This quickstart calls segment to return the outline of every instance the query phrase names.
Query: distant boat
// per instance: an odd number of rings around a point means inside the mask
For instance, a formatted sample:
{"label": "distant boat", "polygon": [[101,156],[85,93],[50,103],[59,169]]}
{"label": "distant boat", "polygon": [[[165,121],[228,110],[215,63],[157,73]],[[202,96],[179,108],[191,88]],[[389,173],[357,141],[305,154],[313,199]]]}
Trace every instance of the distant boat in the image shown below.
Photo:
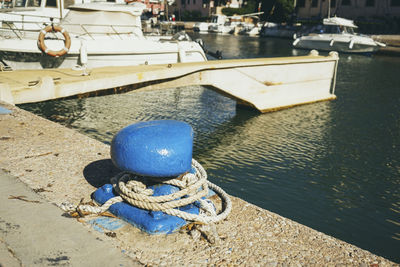
{"label": "distant boat", "polygon": [[259,20],[259,17],[257,15],[263,14],[263,12],[259,12],[255,13],[251,13],[242,15],[227,16],[222,14],[216,14],[211,16],[211,22],[198,22],[194,24],[193,29],[195,31],[203,33],[220,33],[224,34],[231,33],[237,34],[258,35],[261,28],[257,23],[245,22],[244,18],[250,17],[254,20]]}
{"label": "distant boat", "polygon": [[298,30],[300,27],[300,25],[279,24],[277,23],[269,22],[265,22],[260,31],[260,36],[269,37],[289,38],[292,39],[294,35]]}
{"label": "distant boat", "polygon": [[193,29],[194,31],[201,32],[218,32],[218,26],[223,26],[227,21],[227,16],[220,14],[214,14],[216,15],[212,15],[211,18],[210,22],[198,22],[194,24]]}
{"label": "distant boat", "polygon": [[13,69],[69,68],[76,67],[80,68],[89,67],[87,68],[110,66],[124,66],[146,64],[167,64],[171,63],[205,61],[206,57],[200,44],[191,40],[187,34],[183,32],[177,34],[171,38],[155,37],[147,38],[143,35],[140,17],[144,7],[140,2],[135,5],[123,5],[103,2],[105,3],[90,3],[70,6],[68,14],[61,21],[60,25],[48,25],[40,31],[29,31],[10,29],[1,29],[0,34],[0,64],[2,68]]}
{"label": "distant boat", "polygon": [[368,36],[356,34],[354,31],[357,27],[352,20],[336,17],[331,17],[323,20],[323,24],[315,27],[309,33],[294,40],[293,45],[295,48],[312,49],[328,51],[334,51],[350,53],[372,53],[377,51],[380,47],[384,47],[385,44],[375,41]]}

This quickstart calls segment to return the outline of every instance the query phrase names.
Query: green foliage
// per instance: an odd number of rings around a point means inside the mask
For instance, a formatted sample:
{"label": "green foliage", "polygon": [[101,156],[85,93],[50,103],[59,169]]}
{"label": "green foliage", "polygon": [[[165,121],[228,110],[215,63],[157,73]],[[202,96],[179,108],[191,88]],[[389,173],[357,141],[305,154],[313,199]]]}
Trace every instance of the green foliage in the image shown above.
{"label": "green foliage", "polygon": [[228,16],[231,16],[235,14],[241,15],[250,13],[257,12],[260,1],[261,3],[261,11],[265,12],[261,16],[261,20],[265,20],[277,22],[289,22],[294,12],[294,0],[248,0],[247,5],[241,8],[226,8],[222,9],[222,13]]}
{"label": "green foliage", "polygon": [[267,19],[267,20],[277,22],[288,22],[291,18],[292,15],[294,11],[293,0],[276,0],[273,6],[273,11],[272,8]]}
{"label": "green foliage", "polygon": [[256,6],[258,3],[257,4],[255,0],[249,0],[246,6],[245,6],[241,8],[223,8],[222,11],[223,14],[228,16],[237,15],[242,15],[250,13],[256,12]]}
{"label": "green foliage", "polygon": [[202,16],[201,12],[197,10],[191,11],[184,10],[181,15],[181,19],[184,21],[202,21],[205,19]]}

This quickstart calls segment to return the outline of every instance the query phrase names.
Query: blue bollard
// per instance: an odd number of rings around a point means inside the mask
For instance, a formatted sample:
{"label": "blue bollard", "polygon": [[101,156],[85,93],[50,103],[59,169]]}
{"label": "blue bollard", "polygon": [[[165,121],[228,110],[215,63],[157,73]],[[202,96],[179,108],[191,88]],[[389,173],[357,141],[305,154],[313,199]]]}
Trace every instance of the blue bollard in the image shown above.
{"label": "blue bollard", "polygon": [[[149,177],[154,177],[168,179],[174,178],[186,172],[195,172],[191,165],[192,160],[193,138],[193,131],[190,125],[183,122],[172,120],[157,120],[159,121],[140,122],[126,127],[119,131],[114,137],[111,143],[111,158],[113,162],[119,169],[146,177],[147,184],[152,184],[149,188],[153,189],[153,196],[169,195],[180,190],[179,188],[171,185],[163,184],[162,185],[149,182]],[[141,209],[130,205],[125,202],[120,202],[110,206],[109,211],[118,217],[132,224],[142,230],[150,234],[167,234],[175,232],[188,223],[188,222],[181,218],[166,214],[160,211],[150,211]],[[107,200],[116,196],[111,184],[106,184],[94,192],[93,197],[96,202],[103,205]],[[197,202],[178,208],[186,212],[194,214],[199,214],[199,208],[200,204]]]}
{"label": "blue bollard", "polygon": [[114,137],[111,144],[111,158],[113,162],[119,169],[143,176],[160,177],[168,177],[177,176],[183,173],[190,171],[191,166],[193,143],[193,131],[190,125],[183,122],[172,120],[157,120],[159,121],[140,122],[126,127],[119,131]]}

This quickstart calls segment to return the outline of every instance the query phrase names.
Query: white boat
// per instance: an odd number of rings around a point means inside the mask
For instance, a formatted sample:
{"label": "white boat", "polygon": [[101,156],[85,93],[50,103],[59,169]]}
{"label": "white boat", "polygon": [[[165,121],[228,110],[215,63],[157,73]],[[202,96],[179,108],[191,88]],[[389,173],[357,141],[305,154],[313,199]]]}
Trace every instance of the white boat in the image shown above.
{"label": "white boat", "polygon": [[244,35],[255,36],[260,34],[261,26],[257,24],[256,25],[246,23],[248,24],[243,24],[242,28],[241,29],[238,33],[242,35]]}
{"label": "white boat", "polygon": [[295,48],[312,49],[328,51],[334,51],[350,53],[372,53],[377,51],[381,47],[385,46],[385,44],[375,41],[368,36],[356,34],[354,31],[357,27],[352,20],[336,17],[331,17],[323,20],[323,25],[319,25],[314,28],[312,32],[306,35],[299,37],[294,40],[293,45]]}
{"label": "white boat", "polygon": [[236,17],[241,17],[241,23],[237,24],[233,32],[235,34],[248,35],[252,36],[259,35],[262,25],[259,21],[260,20],[259,15],[263,14],[265,12],[256,12],[258,13],[253,13],[241,15],[240,15]]}
{"label": "white boat", "polygon": [[196,22],[193,27],[193,31],[199,32],[206,33],[208,32],[209,24],[209,22]]}
{"label": "white boat", "polygon": [[167,64],[171,63],[205,61],[206,57],[203,50],[199,44],[191,40],[187,33],[179,33],[172,38],[165,39],[159,38],[147,38],[143,36],[140,18],[144,5],[140,3],[133,5],[120,5],[113,3],[90,3],[70,6],[68,14],[61,21],[60,25],[49,25],[40,31],[3,30],[0,35],[0,62],[8,69],[72,68],[77,67],[89,68],[109,66],[122,66],[146,64]]}
{"label": "white boat", "polygon": [[194,31],[206,33],[204,32],[218,32],[218,30],[217,30],[219,26],[223,26],[227,20],[227,16],[220,14],[214,14],[216,15],[212,15],[211,18],[210,22],[198,22],[194,24],[193,29]]}

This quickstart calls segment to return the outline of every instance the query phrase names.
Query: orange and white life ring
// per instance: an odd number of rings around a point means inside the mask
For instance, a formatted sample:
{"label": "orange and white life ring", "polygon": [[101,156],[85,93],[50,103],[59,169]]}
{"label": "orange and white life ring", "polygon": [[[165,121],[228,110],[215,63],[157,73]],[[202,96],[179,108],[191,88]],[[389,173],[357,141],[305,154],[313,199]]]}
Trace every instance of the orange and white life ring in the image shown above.
{"label": "orange and white life ring", "polygon": [[[54,25],[49,25],[40,31],[38,38],[38,46],[40,50],[48,55],[55,57],[59,57],[64,55],[67,54],[70,48],[71,44],[71,39],[68,33],[65,29],[60,26]],[[57,51],[50,50],[45,44],[44,39],[45,41],[45,35],[50,32],[59,32],[63,34],[64,38],[64,46],[61,50]]]}

